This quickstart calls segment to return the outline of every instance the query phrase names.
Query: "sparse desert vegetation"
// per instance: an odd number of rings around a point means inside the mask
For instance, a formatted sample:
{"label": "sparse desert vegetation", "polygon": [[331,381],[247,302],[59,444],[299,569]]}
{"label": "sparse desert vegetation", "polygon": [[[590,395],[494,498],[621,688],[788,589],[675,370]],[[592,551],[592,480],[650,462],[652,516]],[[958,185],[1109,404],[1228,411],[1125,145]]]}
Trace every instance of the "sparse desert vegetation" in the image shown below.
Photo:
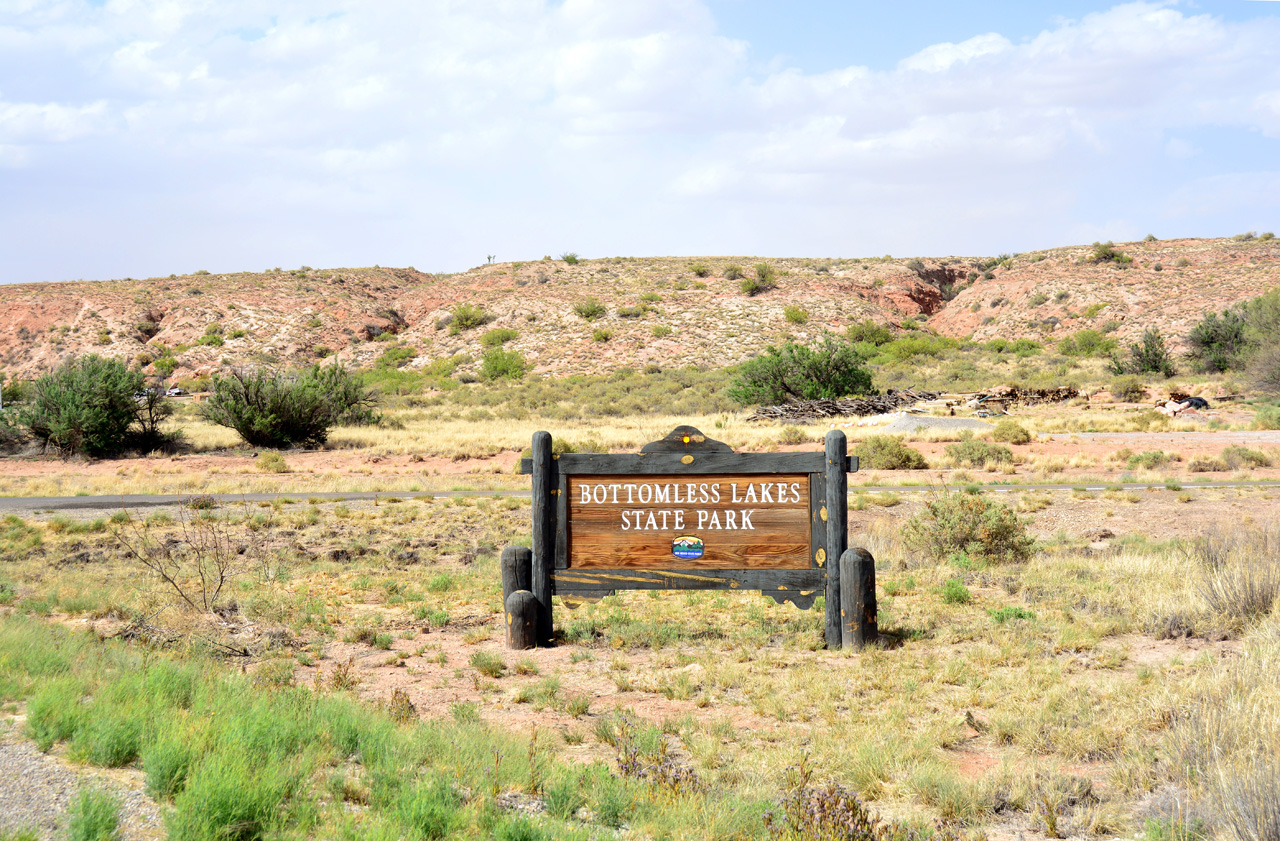
{"label": "sparse desert vegetation", "polygon": [[[690,837],[731,839],[1061,837],[1248,838],[1280,797],[1275,770],[1280,560],[1273,512],[1280,494],[1280,412],[1267,378],[1270,300],[1249,268],[1227,285],[1242,303],[1208,307],[1179,334],[1167,320],[1139,328],[1105,283],[1189,283],[1176,241],[1153,241],[957,261],[578,258],[483,266],[463,280],[380,270],[358,276],[407,298],[419,286],[465,290],[470,298],[427,308],[367,293],[368,317],[350,336],[319,303],[303,322],[336,356],[316,367],[317,349],[250,364],[271,330],[223,304],[180,330],[171,308],[59,335],[63,353],[84,337],[95,353],[143,349],[98,373],[124,390],[109,447],[70,460],[39,453],[31,409],[52,393],[15,361],[4,384],[0,439],[9,449],[0,494],[16,497],[182,493],[180,502],[83,500],[65,511],[12,500],[0,524],[0,715],[14,739],[96,776],[71,805],[76,837],[109,837],[122,817],[120,779],[148,792],[174,839],[311,837],[518,838]],[[876,557],[882,644],[857,653],[824,650],[822,599],[808,612],[752,592],[624,592],[557,608],[556,646],[507,652],[498,558],[503,546],[529,543],[528,479],[514,469],[536,429],[552,429],[558,453],[633,452],[685,422],[740,451],[819,450],[829,428],[843,428],[862,469],[849,477],[850,540]],[[755,404],[886,392],[905,387],[942,394],[865,426],[852,417],[749,421]],[[166,358],[200,397],[148,392]],[[879,309],[906,287],[937,293],[939,309]],[[280,276],[317,291],[347,284],[348,273],[304,270]],[[1170,416],[1155,405],[1194,396],[1210,406]],[[1233,241],[1265,267],[1272,240]],[[849,287],[838,310],[805,285]],[[881,834],[821,831],[883,818]],[[1058,324],[994,333],[1030,313]],[[138,442],[141,410],[166,447]],[[1035,304],[1005,283],[1039,277]],[[214,302],[218,276],[201,276],[200,307]],[[1036,391],[1064,387],[1067,394],[1036,403]],[[730,327],[720,305],[747,309]],[[548,362],[555,341],[567,362]]]}

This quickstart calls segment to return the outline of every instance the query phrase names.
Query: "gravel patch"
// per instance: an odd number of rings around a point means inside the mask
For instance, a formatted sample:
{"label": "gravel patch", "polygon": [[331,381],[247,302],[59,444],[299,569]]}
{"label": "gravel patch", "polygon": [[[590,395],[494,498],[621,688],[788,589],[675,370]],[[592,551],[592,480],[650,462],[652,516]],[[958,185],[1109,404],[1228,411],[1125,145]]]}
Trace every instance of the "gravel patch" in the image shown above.
{"label": "gravel patch", "polygon": [[906,416],[898,419],[887,425],[882,431],[887,433],[908,434],[915,432],[919,429],[928,430],[932,429],[990,431],[994,429],[993,425],[971,418],[920,416]]}
{"label": "gravel patch", "polygon": [[82,785],[95,785],[114,793],[121,801],[120,818],[122,841],[153,841],[166,836],[160,806],[142,791],[141,774],[136,771],[107,771],[76,766],[58,757],[40,753],[31,742],[18,740],[15,732],[0,732],[0,829],[9,831],[34,830],[44,841],[55,841],[65,836],[67,807]]}

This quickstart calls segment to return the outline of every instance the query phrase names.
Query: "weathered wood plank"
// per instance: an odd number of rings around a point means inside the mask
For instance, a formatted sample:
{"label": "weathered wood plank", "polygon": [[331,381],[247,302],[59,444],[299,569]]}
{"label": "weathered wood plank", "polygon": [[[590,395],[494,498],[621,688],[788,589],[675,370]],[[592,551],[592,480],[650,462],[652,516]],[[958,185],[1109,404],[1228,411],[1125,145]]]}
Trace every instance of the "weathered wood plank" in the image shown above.
{"label": "weathered wood plank", "polygon": [[568,496],[568,477],[558,471],[558,465],[552,468],[556,473],[554,483],[556,498],[555,506],[556,520],[554,567],[558,569],[565,569],[568,565],[570,521],[567,504]]}
{"label": "weathered wood plank", "polygon": [[722,442],[716,441],[708,438],[696,428],[688,425],[680,425],[662,439],[644,445],[641,449],[641,453],[672,452],[685,453],[708,452],[733,452],[732,448]]}
{"label": "weathered wood plank", "polygon": [[500,560],[504,603],[510,594],[518,590],[529,590],[531,586],[532,562],[532,550],[522,546],[508,546],[503,549]]}
{"label": "weathered wood plank", "polygon": [[878,637],[878,622],[875,586],[875,561],[870,552],[862,547],[851,547],[842,554],[840,564],[841,574],[842,644],[844,648],[861,648],[876,641]]}
{"label": "weathered wood plank", "polygon": [[825,571],[820,569],[792,570],[700,570],[696,569],[662,570],[600,569],[578,570],[572,569],[553,571],[553,587],[556,594],[587,593],[606,589],[627,590],[669,589],[674,590],[692,589],[697,590],[753,590],[776,591],[782,588],[801,591],[821,591],[824,586]]}
{"label": "weathered wood plank", "polygon": [[551,573],[553,569],[556,546],[556,512],[553,492],[556,483],[552,465],[552,442],[550,434],[540,430],[533,435],[532,443],[534,467],[532,475],[532,511],[533,551],[531,580],[532,592],[538,603],[538,641],[547,644],[552,636]]}
{"label": "weathered wood plank", "polygon": [[825,437],[825,497],[827,501],[824,540],[827,555],[826,610],[825,634],[828,648],[832,650],[839,649],[842,643],[841,594],[843,584],[840,560],[846,547],[847,537],[847,441],[844,433],[838,430],[830,430]]}
{"label": "weathered wood plank", "polygon": [[[735,453],[718,455],[715,462],[710,461],[711,456],[695,457],[693,462],[683,463],[683,457],[668,453],[643,454],[567,454],[559,456],[556,461],[562,472],[570,474],[585,474],[632,473],[639,475],[719,473],[766,474],[820,472],[825,464],[825,455],[821,453]],[[533,459],[523,457],[519,463],[519,474],[530,475],[533,469]],[[858,458],[850,456],[847,460],[847,472],[858,472]],[[627,459],[633,461],[623,462],[599,461],[603,459]]]}
{"label": "weathered wood plank", "polygon": [[538,619],[541,611],[536,598],[533,593],[527,590],[516,590],[505,599],[506,643],[508,648],[514,650],[525,650],[536,647],[538,643]]}

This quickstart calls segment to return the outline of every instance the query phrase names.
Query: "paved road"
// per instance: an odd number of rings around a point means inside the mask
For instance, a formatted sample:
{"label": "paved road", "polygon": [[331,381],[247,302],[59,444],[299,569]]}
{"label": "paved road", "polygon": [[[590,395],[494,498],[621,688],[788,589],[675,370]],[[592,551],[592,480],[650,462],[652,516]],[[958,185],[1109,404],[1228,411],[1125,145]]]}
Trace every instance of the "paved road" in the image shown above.
{"label": "paved road", "polygon": [[[517,490],[476,491],[311,493],[299,492],[203,495],[143,494],[54,497],[0,497],[0,513],[43,511],[104,510],[173,506],[197,496],[209,496],[221,503],[252,503],[291,500],[301,504],[315,499],[332,502],[366,500],[411,499],[425,496],[452,498],[456,497],[487,498],[499,497],[530,498],[530,492]],[[1165,483],[1118,482],[1111,483],[1010,484],[982,485],[984,491],[1000,493],[1031,491],[1061,491],[1079,489],[1098,491],[1113,489],[1138,490],[1167,490]],[[1280,481],[1238,482],[1225,481],[1209,482],[1192,482],[1178,483],[1178,488],[1280,488]],[[931,493],[940,488],[936,485],[890,486],[866,486],[850,485],[850,492]],[[952,488],[962,487],[956,483]]]}

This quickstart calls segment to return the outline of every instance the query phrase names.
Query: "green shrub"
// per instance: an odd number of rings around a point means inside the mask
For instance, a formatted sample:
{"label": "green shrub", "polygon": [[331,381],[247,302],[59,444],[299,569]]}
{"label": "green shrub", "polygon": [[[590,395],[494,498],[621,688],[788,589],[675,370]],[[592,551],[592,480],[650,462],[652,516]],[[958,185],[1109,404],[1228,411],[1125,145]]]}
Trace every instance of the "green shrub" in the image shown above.
{"label": "green shrub", "polygon": [[1104,243],[1094,242],[1093,249],[1088,261],[1095,264],[1110,262],[1122,266],[1126,266],[1132,263],[1132,257],[1114,248],[1114,244],[1110,241]]}
{"label": "green shrub", "polygon": [[490,651],[475,651],[470,658],[470,665],[483,675],[493,678],[498,678],[504,673],[506,666],[501,656]]}
{"label": "green shrub", "polygon": [[1172,462],[1172,457],[1160,449],[1136,454],[1130,456],[1126,463],[1127,468],[1132,469],[1142,468],[1156,470]]}
{"label": "green shrub", "polygon": [[1015,421],[1007,419],[1003,419],[997,423],[992,435],[994,441],[1018,445],[1029,443],[1032,437],[1029,431]]}
{"label": "green shrub", "polygon": [[741,291],[748,296],[753,296],[772,289],[776,287],[776,275],[773,268],[768,263],[761,263],[754,266],[754,275],[743,277],[740,284]]}
{"label": "green shrub", "polygon": [[176,359],[171,356],[162,356],[153,363],[155,370],[163,377],[170,377],[178,364]]}
{"label": "green shrub", "polygon": [[1180,258],[1176,261],[1175,266],[1179,268],[1185,268],[1190,266],[1190,262],[1186,257]]}
{"label": "green shrub", "polygon": [[735,264],[730,264],[725,267],[724,272],[724,277],[729,280],[736,280],[740,279],[744,276],[743,269],[739,266]]}
{"label": "green shrub", "polygon": [[863,360],[852,346],[827,333],[819,345],[812,348],[787,342],[781,348],[767,347],[764,353],[742,365],[734,382],[728,393],[730,398],[743,405],[755,403],[777,404],[793,400],[832,398],[872,393],[872,376],[863,366]]}
{"label": "green shrub", "polygon": [[[148,444],[162,444],[168,439],[159,433],[159,426],[172,412],[171,404],[160,395],[145,390],[142,372],[128,370],[122,362],[89,355],[69,360],[53,371],[38,378],[31,387],[30,399],[19,411],[17,418],[37,440],[65,457],[81,453],[95,457],[112,457],[131,447],[156,448]],[[140,400],[134,396],[140,393],[145,395]]]}
{"label": "green shrub", "polygon": [[1256,430],[1273,430],[1280,429],[1280,406],[1265,406],[1259,406],[1255,413],[1252,424],[1252,428]]}
{"label": "green shrub", "polygon": [[1193,359],[1201,370],[1212,372],[1222,372],[1243,367],[1247,348],[1247,324],[1242,311],[1231,309],[1218,314],[1210,312],[1194,327],[1188,337],[1189,349],[1188,356]]}
{"label": "green shrub", "polygon": [[901,337],[881,346],[879,355],[875,358],[876,362],[898,361],[903,362],[918,356],[938,357],[948,350],[953,350],[959,348],[959,341],[950,338],[938,336],[925,332],[914,332],[913,334]]}
{"label": "green shrub", "polygon": [[696,276],[700,278],[704,278],[709,276],[711,272],[710,268],[706,265],[701,263],[695,263],[690,265],[689,270]]}
{"label": "green shrub", "polygon": [[888,435],[873,435],[858,443],[854,450],[854,455],[859,459],[859,469],[894,470],[905,470],[928,469],[928,464],[924,456],[916,450],[906,445],[901,437]]}
{"label": "green shrub", "polygon": [[1042,293],[1036,293],[1029,298],[1029,304],[1033,307],[1038,307],[1049,301],[1048,296]]}
{"label": "green shrub", "polygon": [[171,802],[183,790],[197,756],[197,749],[187,734],[170,731],[145,745],[141,754],[142,767],[145,773],[147,790],[156,798]]}
{"label": "green shrub", "polygon": [[261,750],[246,746],[245,755],[237,756],[220,753],[205,760],[197,773],[191,775],[181,793],[176,796],[168,836],[171,841],[258,841],[273,836],[271,830],[286,820],[283,804],[298,784],[276,763],[256,769],[253,755],[261,756]]}
{"label": "green shrub", "polygon": [[592,336],[594,342],[607,342],[612,339],[613,334],[611,330],[606,328],[598,328],[593,331]]}
{"label": "green shrub", "polygon": [[86,787],[79,790],[70,803],[67,815],[67,841],[116,841],[119,836],[119,826],[120,800],[115,796],[98,788]]}
{"label": "green shrub", "polygon": [[646,314],[650,309],[647,305],[641,304],[634,306],[627,306],[619,307],[618,314],[621,318],[639,318]]}
{"label": "green shrub", "polygon": [[472,329],[482,326],[491,319],[482,306],[465,303],[460,303],[454,307],[451,314],[450,327],[451,332],[455,334],[461,331]]}
{"label": "green shrub", "polygon": [[799,325],[806,323],[809,319],[809,314],[804,308],[793,305],[788,305],[784,307],[784,316],[788,322]]}
{"label": "green shrub", "polygon": [[1139,402],[1146,398],[1146,387],[1139,377],[1132,375],[1123,375],[1113,379],[1110,385],[1109,390],[1115,400],[1126,402]]}
{"label": "green shrub", "polygon": [[661,302],[663,299],[661,295],[655,292],[644,292],[638,297],[642,303],[652,304]]}
{"label": "green shrub", "polygon": [[567,264],[572,265],[578,265],[581,261],[579,255],[574,252],[566,252],[559,256],[561,260]]}
{"label": "green shrub", "polygon": [[894,337],[892,330],[888,327],[877,323],[870,319],[867,319],[850,325],[847,331],[847,337],[851,343],[860,343],[864,342],[878,347],[892,342]]}
{"label": "green shrub", "polygon": [[1007,447],[989,443],[975,437],[971,430],[964,430],[961,434],[961,439],[958,443],[947,445],[945,451],[948,456],[958,463],[968,466],[981,467],[990,462],[1011,462],[1013,457],[1012,451]]}
{"label": "green shrub", "polygon": [[506,343],[515,339],[519,336],[519,332],[512,328],[507,328],[503,327],[489,330],[480,337],[480,344],[485,347],[490,348],[500,347]]}
{"label": "green shrub", "polygon": [[214,376],[212,394],[200,407],[200,415],[212,423],[234,429],[249,445],[279,449],[293,445],[313,446],[324,444],[332,426],[347,424],[369,424],[377,421],[374,409],[378,401],[373,392],[365,388],[356,376],[343,367],[331,364],[313,366],[297,373],[240,369]]}
{"label": "green shrub", "polygon": [[1091,329],[1083,329],[1070,336],[1066,337],[1059,342],[1058,351],[1065,356],[1074,357],[1100,357],[1109,355],[1117,348],[1117,342],[1113,339],[1107,338],[1101,332]]}
{"label": "green shrub", "polygon": [[504,380],[518,380],[524,377],[528,369],[527,360],[516,350],[507,351],[498,347],[494,347],[484,352],[480,369],[480,376],[487,381]]}
{"label": "green shrub", "polygon": [[1230,445],[1223,449],[1219,457],[1231,470],[1242,469],[1250,469],[1271,466],[1272,460],[1267,454],[1260,450],[1252,449],[1239,445]]}
{"label": "green shrub", "polygon": [[940,494],[927,503],[923,512],[909,519],[903,529],[903,538],[909,548],[923,553],[935,560],[942,560],[959,553],[993,562],[1023,561],[1030,557],[1035,540],[1028,535],[1026,525],[1007,505],[982,496],[958,492]]}
{"label": "green shrub", "polygon": [[110,345],[112,340],[110,330],[104,329],[98,332],[96,343],[101,346]]}
{"label": "green shrub", "polygon": [[397,805],[397,816],[401,825],[408,829],[409,837],[422,841],[438,841],[449,836],[460,822],[460,799],[445,782],[439,781],[434,783],[418,782],[403,789]]}
{"label": "green shrub", "polygon": [[792,446],[806,443],[811,439],[805,432],[795,425],[786,425],[781,429],[778,439],[778,443],[785,445]]}
{"label": "green shrub", "polygon": [[672,334],[672,329],[670,326],[663,324],[653,325],[652,334],[655,338],[664,338]]}
{"label": "green shrub", "polygon": [[91,708],[70,742],[70,755],[76,759],[101,767],[114,768],[129,765],[138,757],[142,735],[142,723],[136,712],[127,708],[120,711],[100,711]]}
{"label": "green shrub", "polygon": [[375,363],[376,368],[400,368],[416,357],[417,353],[416,348],[405,346],[391,347],[384,351]]}
{"label": "green shrub", "polygon": [[968,604],[972,599],[971,593],[959,578],[948,579],[938,590],[945,604]]}
{"label": "green shrub", "polygon": [[1146,328],[1138,342],[1130,344],[1128,360],[1113,359],[1111,367],[1114,374],[1130,374],[1159,373],[1167,377],[1173,376],[1175,372],[1171,354],[1166,347],[1160,331],[1155,328]]}
{"label": "green shrub", "polygon": [[255,461],[255,465],[260,472],[281,474],[291,472],[291,469],[282,453],[274,450],[270,450],[260,454]]}
{"label": "green shrub", "polygon": [[607,311],[604,305],[595,296],[589,296],[572,305],[574,313],[588,322],[596,320],[604,316]]}

